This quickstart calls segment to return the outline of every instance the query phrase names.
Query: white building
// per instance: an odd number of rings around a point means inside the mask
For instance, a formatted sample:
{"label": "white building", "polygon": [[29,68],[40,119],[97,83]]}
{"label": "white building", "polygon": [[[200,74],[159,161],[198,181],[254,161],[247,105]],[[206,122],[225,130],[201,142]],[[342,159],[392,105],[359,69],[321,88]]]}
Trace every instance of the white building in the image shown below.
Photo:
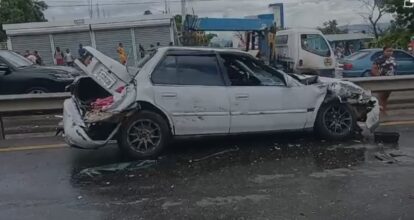
{"label": "white building", "polygon": [[171,15],[146,15],[144,16],[117,18],[111,18],[95,20],[80,20],[70,21],[48,22],[23,23],[19,24],[4,24],[3,28],[6,32],[8,39],[7,48],[23,54],[27,50],[33,51],[37,50],[42,57],[45,64],[50,65],[54,64],[53,55],[57,46],[63,51],[69,48],[74,56],[78,55],[79,44],[88,45],[94,47],[109,56],[117,60],[118,56],[116,49],[121,41],[129,56],[128,63],[132,65],[136,64],[140,58],[139,45],[141,44],[145,49],[149,49],[151,44],[156,46],[158,42],[162,46],[167,46],[170,42],[177,43],[174,19]]}

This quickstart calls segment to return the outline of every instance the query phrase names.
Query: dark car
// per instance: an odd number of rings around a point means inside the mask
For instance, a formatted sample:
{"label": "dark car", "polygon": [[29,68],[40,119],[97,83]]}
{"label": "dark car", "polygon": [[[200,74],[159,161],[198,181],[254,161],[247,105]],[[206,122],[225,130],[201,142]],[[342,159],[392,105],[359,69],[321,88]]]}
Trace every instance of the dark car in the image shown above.
{"label": "dark car", "polygon": [[[366,50],[361,50],[349,56],[344,58],[343,62],[343,66],[344,70],[343,73],[343,77],[365,77],[370,76],[372,65],[375,60],[384,53],[382,49],[364,49]],[[397,65],[395,73],[397,75],[405,75],[414,74],[414,57],[406,52],[402,50],[395,50],[393,55],[396,61]]]}
{"label": "dark car", "polygon": [[79,71],[73,68],[58,66],[47,67],[34,65],[31,61],[20,55],[14,52],[6,50],[0,50],[0,95],[11,94],[40,93],[60,92],[64,92],[66,86],[72,83],[75,77],[79,75]]}

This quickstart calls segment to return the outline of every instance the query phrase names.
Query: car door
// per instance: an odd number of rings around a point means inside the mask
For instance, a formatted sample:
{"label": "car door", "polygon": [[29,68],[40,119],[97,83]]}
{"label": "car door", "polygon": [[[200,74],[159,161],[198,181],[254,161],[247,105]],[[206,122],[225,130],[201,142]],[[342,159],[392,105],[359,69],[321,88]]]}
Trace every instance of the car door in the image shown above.
{"label": "car door", "polygon": [[229,89],[231,120],[230,133],[259,132],[266,131],[289,130],[303,129],[306,125],[309,115],[314,114],[317,105],[316,100],[325,94],[323,91],[313,86],[301,86],[287,87],[283,74],[261,63],[252,57],[245,55],[220,53],[223,68],[227,75],[229,83]]}
{"label": "car door", "polygon": [[396,71],[396,75],[403,75],[414,74],[414,57],[402,51],[394,51],[394,56],[396,60],[397,64]]}
{"label": "car door", "polygon": [[230,111],[229,100],[226,87],[217,60],[216,54],[212,52],[207,52],[169,51],[153,72],[151,78],[154,85],[155,100],[156,104],[165,110],[173,121],[176,135],[192,135],[215,134],[228,134],[230,125]]}
{"label": "car door", "polygon": [[1,65],[0,72],[0,94],[4,95],[7,94],[18,94],[22,93],[22,91],[21,86],[22,88],[21,82],[19,85],[20,78],[18,72],[8,63],[4,61],[0,58],[0,67]]}

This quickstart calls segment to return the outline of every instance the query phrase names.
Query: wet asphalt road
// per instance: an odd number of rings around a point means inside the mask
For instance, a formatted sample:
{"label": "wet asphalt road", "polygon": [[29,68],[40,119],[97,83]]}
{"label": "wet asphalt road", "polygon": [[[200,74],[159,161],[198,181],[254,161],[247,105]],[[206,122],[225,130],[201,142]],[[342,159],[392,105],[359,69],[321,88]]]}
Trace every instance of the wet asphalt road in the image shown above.
{"label": "wet asphalt road", "polygon": [[245,219],[414,219],[414,126],[397,126],[382,128],[391,131],[399,131],[401,136],[399,144],[375,144],[371,139],[365,140],[357,139],[341,143],[332,143],[316,140],[310,134],[296,133],[208,139],[175,143],[158,161],[136,161],[131,163],[119,153],[117,147],[110,147],[97,151],[87,151],[65,148],[0,153],[0,219],[14,220],[27,219],[35,220],[52,219]]}

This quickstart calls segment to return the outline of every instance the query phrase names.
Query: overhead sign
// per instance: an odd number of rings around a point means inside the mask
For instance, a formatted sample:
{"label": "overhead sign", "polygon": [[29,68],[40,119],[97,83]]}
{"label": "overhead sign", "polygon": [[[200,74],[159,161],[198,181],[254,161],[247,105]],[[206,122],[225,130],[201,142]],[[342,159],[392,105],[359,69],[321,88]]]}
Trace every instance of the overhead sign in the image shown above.
{"label": "overhead sign", "polygon": [[404,0],[404,8],[414,8],[414,0]]}
{"label": "overhead sign", "polygon": [[283,3],[275,3],[277,4],[272,4],[268,6],[271,8],[272,8],[274,16],[274,21],[276,24],[277,28],[283,29],[285,27],[284,16],[284,7]]}

